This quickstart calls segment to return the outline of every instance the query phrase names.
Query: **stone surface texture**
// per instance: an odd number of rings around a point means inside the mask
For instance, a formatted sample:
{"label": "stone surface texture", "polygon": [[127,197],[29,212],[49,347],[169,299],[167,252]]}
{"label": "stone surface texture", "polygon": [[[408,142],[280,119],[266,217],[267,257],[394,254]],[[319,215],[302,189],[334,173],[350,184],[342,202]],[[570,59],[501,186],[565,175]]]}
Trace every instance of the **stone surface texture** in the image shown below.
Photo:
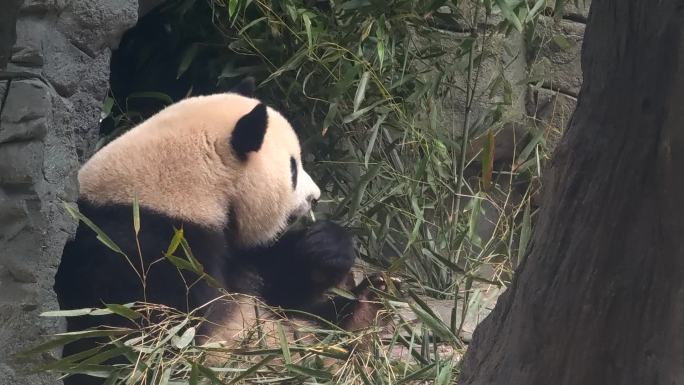
{"label": "stone surface texture", "polygon": [[[41,312],[58,308],[52,288],[55,272],[66,240],[75,232],[76,222],[63,210],[62,202],[75,202],[78,189],[76,177],[79,161],[92,151],[97,135],[100,106],[107,90],[111,49],[115,47],[123,32],[134,24],[137,18],[137,0],[4,0],[0,14],[0,344],[0,385],[38,385],[59,383],[55,379],[43,374],[27,374],[28,362],[17,359],[15,353],[41,342],[44,336],[60,331],[62,327],[58,319],[39,317]],[[48,355],[31,360],[48,359]]]}

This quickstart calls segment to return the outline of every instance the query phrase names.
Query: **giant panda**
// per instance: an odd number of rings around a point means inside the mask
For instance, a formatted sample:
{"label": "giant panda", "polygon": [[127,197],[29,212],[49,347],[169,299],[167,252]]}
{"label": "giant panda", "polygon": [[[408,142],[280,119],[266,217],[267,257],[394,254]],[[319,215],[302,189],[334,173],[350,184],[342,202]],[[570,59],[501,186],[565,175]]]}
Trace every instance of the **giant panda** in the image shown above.
{"label": "giant panda", "polygon": [[[355,258],[352,238],[346,230],[333,222],[321,220],[297,230],[283,233],[288,223],[308,213],[322,192],[302,167],[299,141],[289,122],[278,112],[253,97],[254,80],[247,78],[229,93],[191,97],[171,105],[108,144],[92,156],[77,173],[80,186],[78,205],[81,214],[97,225],[116,246],[108,248],[88,226],[80,224],[74,239],[67,243],[55,279],[55,289],[61,309],[74,309],[140,301],[165,305],[183,311],[201,308],[220,296],[219,291],[207,282],[177,268],[163,258],[176,229],[181,228],[194,256],[203,266],[205,271],[229,292],[258,297],[268,305],[312,312],[322,318],[349,328],[359,327],[353,301],[342,297],[327,299],[322,294],[347,279]],[[203,313],[208,322],[202,332],[209,339],[227,334],[223,329],[241,310],[229,301],[217,301]],[[67,331],[75,331],[103,324],[117,325],[124,321],[119,317],[67,317]],[[134,196],[139,205],[140,227],[138,235],[134,234],[133,217]],[[65,346],[64,357],[82,351],[88,345],[78,343]]]}

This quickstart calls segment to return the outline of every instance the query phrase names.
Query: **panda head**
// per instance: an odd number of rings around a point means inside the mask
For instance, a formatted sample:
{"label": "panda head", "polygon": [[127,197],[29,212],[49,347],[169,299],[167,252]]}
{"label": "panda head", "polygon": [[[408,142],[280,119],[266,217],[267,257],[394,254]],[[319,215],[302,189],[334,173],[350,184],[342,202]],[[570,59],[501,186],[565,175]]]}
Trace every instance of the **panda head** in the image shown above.
{"label": "panda head", "polygon": [[290,220],[305,215],[320,196],[320,190],[302,167],[299,141],[291,125],[281,114],[251,97],[254,87],[253,80],[247,79],[229,93],[188,98],[168,107],[102,148],[79,171],[80,197],[96,205],[119,204],[128,205],[136,196],[141,206],[179,220],[226,231],[238,246],[253,246],[267,243],[275,239]]}

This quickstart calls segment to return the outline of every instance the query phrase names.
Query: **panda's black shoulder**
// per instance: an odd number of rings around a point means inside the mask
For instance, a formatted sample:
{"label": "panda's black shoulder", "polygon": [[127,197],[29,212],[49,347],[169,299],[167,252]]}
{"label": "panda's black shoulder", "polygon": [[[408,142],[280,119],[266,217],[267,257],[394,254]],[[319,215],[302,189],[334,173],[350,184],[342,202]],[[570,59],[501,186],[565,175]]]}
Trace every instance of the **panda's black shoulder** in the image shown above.
{"label": "panda's black shoulder", "polygon": [[[209,228],[190,222],[182,222],[161,213],[140,207],[140,230],[137,237],[134,230],[132,205],[117,204],[95,205],[81,198],[78,202],[79,211],[107,236],[104,240],[83,222],[79,223],[76,235],[65,247],[55,280],[55,288],[62,309],[99,306],[103,303],[126,303],[143,299],[141,280],[133,269],[140,271],[141,258],[147,270],[146,292],[148,301],[160,303],[184,310],[187,291],[183,280],[177,268],[163,258],[174,235],[174,229],[181,228],[194,256],[200,261],[208,272],[221,272],[230,252],[222,231]],[[208,292],[199,294],[199,299],[209,298],[212,294],[208,288],[199,285],[197,290]],[[177,256],[183,257],[183,251],[178,247]]]}

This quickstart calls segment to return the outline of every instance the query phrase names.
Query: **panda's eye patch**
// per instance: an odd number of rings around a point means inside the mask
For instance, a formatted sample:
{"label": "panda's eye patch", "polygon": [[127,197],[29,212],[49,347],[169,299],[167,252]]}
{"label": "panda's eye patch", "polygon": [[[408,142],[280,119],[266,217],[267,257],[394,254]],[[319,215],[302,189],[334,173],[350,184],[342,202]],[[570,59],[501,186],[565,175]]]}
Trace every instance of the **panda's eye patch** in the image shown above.
{"label": "panda's eye patch", "polygon": [[297,163],[294,157],[290,157],[291,174],[293,190],[296,189],[297,183],[297,178],[298,174]]}

